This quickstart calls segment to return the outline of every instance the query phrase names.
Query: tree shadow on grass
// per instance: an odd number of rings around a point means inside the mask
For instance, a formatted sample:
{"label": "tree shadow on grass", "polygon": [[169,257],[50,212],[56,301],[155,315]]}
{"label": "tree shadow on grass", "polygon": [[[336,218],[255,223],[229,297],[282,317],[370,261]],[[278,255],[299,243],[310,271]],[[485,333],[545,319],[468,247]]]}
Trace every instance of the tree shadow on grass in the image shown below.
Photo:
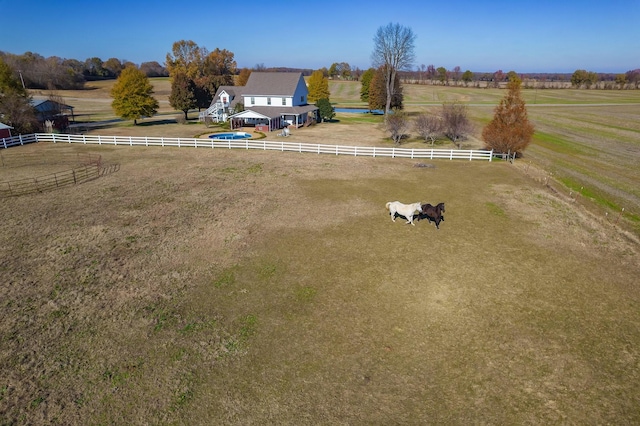
{"label": "tree shadow on grass", "polygon": [[137,127],[147,127],[157,125],[171,124],[175,124],[178,122],[174,119],[163,119],[161,120],[145,121],[139,122],[137,123]]}

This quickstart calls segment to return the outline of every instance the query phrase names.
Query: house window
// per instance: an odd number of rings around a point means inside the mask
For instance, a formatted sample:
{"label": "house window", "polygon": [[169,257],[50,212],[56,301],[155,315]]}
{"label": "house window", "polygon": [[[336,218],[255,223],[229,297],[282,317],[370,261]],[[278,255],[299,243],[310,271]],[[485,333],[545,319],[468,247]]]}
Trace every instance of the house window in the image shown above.
{"label": "house window", "polygon": [[255,105],[255,98],[253,97],[251,97],[251,104],[254,105]]}
{"label": "house window", "polygon": [[285,106],[286,106],[286,98],[282,98],[282,105]]}
{"label": "house window", "polygon": [[300,101],[302,103],[304,103],[304,96],[301,96]]}
{"label": "house window", "polygon": [[267,105],[271,105],[271,99],[269,96],[267,99]]}

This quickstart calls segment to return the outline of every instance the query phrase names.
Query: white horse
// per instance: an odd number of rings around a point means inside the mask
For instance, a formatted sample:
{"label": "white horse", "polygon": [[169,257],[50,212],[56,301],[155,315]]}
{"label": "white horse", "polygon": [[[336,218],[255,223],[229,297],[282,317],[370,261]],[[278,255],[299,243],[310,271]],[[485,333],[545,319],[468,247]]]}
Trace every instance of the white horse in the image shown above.
{"label": "white horse", "polygon": [[414,227],[413,216],[416,211],[422,214],[422,208],[420,202],[409,204],[404,204],[398,201],[394,201],[392,202],[387,202],[386,207],[389,211],[392,219],[395,223],[395,217],[396,213],[403,216],[407,219],[407,224],[412,224]]}

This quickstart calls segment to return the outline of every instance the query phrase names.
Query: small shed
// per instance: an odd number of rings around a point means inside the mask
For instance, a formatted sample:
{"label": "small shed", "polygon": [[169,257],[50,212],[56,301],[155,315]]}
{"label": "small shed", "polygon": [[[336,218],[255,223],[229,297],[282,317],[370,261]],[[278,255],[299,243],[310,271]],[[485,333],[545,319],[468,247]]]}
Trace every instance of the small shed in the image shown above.
{"label": "small shed", "polygon": [[72,123],[74,120],[74,115],[73,111],[74,107],[48,99],[42,100],[32,100],[31,103],[35,109],[38,120],[42,123],[47,120],[52,120],[56,117],[64,115],[65,116],[70,115]]}
{"label": "small shed", "polygon": [[10,138],[12,137],[11,132],[12,127],[0,122],[0,139],[6,138]]}

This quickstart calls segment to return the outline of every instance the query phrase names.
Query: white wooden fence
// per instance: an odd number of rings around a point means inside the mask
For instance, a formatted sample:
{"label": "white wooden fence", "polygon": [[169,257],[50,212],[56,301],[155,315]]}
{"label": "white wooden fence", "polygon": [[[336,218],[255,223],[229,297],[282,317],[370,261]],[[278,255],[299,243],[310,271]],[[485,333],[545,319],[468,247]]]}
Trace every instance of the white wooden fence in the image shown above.
{"label": "white wooden fence", "polygon": [[29,135],[3,139],[0,145],[6,147],[36,142],[71,143],[128,146],[151,146],[236,149],[251,149],[285,151],[292,152],[377,157],[407,158],[416,159],[456,159],[492,161],[494,155],[492,150],[417,149],[389,147],[374,147],[294,143],[282,141],[213,139],[148,137],[104,136],[94,135],[75,135],[43,133]]}

